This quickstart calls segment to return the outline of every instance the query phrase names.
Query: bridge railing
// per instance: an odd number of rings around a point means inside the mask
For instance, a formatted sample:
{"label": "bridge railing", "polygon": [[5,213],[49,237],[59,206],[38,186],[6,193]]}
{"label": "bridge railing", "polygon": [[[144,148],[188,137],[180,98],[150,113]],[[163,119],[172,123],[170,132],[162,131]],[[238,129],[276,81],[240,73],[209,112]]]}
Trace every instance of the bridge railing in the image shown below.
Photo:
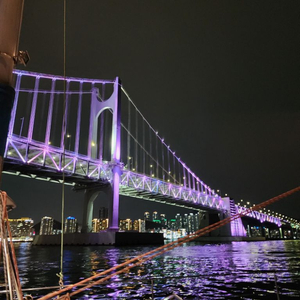
{"label": "bridge railing", "polygon": [[22,137],[12,136],[8,137],[5,157],[15,164],[19,163],[24,165],[23,169],[28,172],[33,168],[39,168],[34,170],[34,173],[43,173],[46,178],[48,174],[52,173],[52,177],[55,172],[60,179],[59,173],[64,172],[66,176],[78,176],[82,178],[86,177],[90,179],[99,180],[111,180],[111,171],[108,162],[90,159],[87,156],[75,154],[74,152],[68,151],[63,152],[60,148],[33,141],[29,143],[27,139]]}
{"label": "bridge railing", "polygon": [[126,189],[122,189],[123,193],[134,194],[140,193],[142,195],[140,196],[156,198],[155,197],[171,198],[177,201],[183,201],[183,203],[194,204],[194,206],[199,208],[204,207],[209,208],[220,211],[229,209],[224,205],[224,202],[221,197],[216,194],[209,194],[178,185],[159,180],[159,179],[139,174],[129,171],[124,171],[122,175],[121,184]]}

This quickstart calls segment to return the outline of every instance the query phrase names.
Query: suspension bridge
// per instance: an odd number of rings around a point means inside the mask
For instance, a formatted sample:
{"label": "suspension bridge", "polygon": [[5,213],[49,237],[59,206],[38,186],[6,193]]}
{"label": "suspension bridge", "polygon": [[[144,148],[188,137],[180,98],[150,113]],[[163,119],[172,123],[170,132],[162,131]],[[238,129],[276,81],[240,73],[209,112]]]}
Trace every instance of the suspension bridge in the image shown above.
{"label": "suspension bridge", "polygon": [[[78,190],[84,190],[83,221],[83,233],[91,230],[93,203],[100,191],[104,191],[109,198],[109,230],[118,232],[119,208],[119,194],[153,201],[157,201],[210,212],[217,212],[221,219],[243,212],[246,208],[238,205],[231,198],[223,198],[204,182],[182,161],[153,127],[149,123],[133,102],[118,78],[114,80],[103,80],[66,77],[15,70],[15,98],[4,156],[5,160],[4,169],[6,173],[54,182],[62,182],[73,186]],[[252,211],[245,214],[249,217],[281,226],[282,222],[292,222],[260,211]],[[239,217],[231,223],[229,236],[245,236],[246,232]]]}

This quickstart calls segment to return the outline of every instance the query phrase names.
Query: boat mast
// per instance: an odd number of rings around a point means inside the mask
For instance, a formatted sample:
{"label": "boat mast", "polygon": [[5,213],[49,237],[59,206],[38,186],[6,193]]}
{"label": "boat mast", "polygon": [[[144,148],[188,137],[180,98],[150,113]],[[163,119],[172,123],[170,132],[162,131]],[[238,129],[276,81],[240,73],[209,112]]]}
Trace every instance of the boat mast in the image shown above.
{"label": "boat mast", "polygon": [[1,182],[3,166],[3,157],[5,149],[12,106],[13,106],[14,96],[15,92],[13,86],[13,69],[16,63],[20,62],[27,63],[28,59],[27,52],[18,52],[18,48],[21,25],[24,1],[25,0],[0,0],[0,185],[1,187]]}

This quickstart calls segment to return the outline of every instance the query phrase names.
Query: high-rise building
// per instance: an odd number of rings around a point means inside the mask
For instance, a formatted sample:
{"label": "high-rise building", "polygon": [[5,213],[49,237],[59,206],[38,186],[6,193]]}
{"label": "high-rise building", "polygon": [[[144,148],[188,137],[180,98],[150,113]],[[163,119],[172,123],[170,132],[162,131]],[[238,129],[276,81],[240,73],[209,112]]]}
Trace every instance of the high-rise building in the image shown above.
{"label": "high-rise building", "polygon": [[144,220],[147,221],[145,220],[150,221],[150,213],[149,212],[145,212],[144,215]]}
{"label": "high-rise building", "polygon": [[158,215],[157,211],[154,211],[152,215],[152,221],[157,220],[158,220]]}
{"label": "high-rise building", "polygon": [[170,219],[169,222],[169,229],[174,231],[177,230],[177,224],[176,219]]}
{"label": "high-rise building", "polygon": [[146,231],[145,228],[145,220],[137,219],[139,220],[134,220],[133,225],[133,230],[140,232],[144,232]]}
{"label": "high-rise building", "polygon": [[124,220],[120,220],[119,223],[119,229],[122,231],[127,231],[132,230],[132,220],[130,219],[126,219]]}
{"label": "high-rise building", "polygon": [[12,237],[27,237],[32,236],[32,229],[34,221],[30,218],[27,218],[23,217],[25,218],[15,219],[9,219],[10,227],[12,235]]}
{"label": "high-rise building", "polygon": [[200,224],[202,215],[199,211],[197,214],[196,212],[194,219],[195,217],[195,231],[196,231],[200,228]]}
{"label": "high-rise building", "polygon": [[40,231],[40,235],[52,235],[53,233],[53,219],[54,218],[45,216],[41,220]]}
{"label": "high-rise building", "polygon": [[175,217],[176,221],[176,229],[180,229],[183,228],[182,219],[182,217],[178,212]]}
{"label": "high-rise building", "polygon": [[102,230],[106,230],[108,227],[108,219],[98,219],[96,218],[92,220],[92,232],[100,232]]}
{"label": "high-rise building", "polygon": [[100,230],[100,219],[96,218],[95,218],[93,219],[92,220],[92,232],[99,232]]}
{"label": "high-rise building", "polygon": [[188,232],[189,232],[188,229],[188,214],[184,214],[182,220],[182,225],[184,229]]}
{"label": "high-rise building", "polygon": [[108,217],[108,208],[104,207],[100,207],[99,212],[99,219],[102,220],[107,219]]}
{"label": "high-rise building", "polygon": [[183,228],[185,228],[187,232],[188,233],[192,233],[198,230],[199,229],[200,219],[200,215],[199,213],[195,214],[191,213],[189,214],[185,214],[183,218]]}
{"label": "high-rise building", "polygon": [[163,226],[167,225],[167,220],[165,214],[161,214],[160,217],[161,225],[163,225]]}
{"label": "high-rise building", "polygon": [[188,233],[192,233],[195,232],[195,220],[193,212],[192,214],[191,212],[188,216],[188,225],[187,229]]}
{"label": "high-rise building", "polygon": [[68,216],[70,217],[66,218],[65,222],[64,233],[75,233],[77,230],[77,221],[74,217]]}

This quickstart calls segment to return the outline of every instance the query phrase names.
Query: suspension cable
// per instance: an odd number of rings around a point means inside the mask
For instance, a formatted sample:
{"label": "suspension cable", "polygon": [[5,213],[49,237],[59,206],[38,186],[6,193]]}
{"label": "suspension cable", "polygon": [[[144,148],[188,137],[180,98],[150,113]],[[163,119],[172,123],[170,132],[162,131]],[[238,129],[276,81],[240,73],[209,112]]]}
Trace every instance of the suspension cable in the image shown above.
{"label": "suspension cable", "polygon": [[[129,160],[131,160],[130,149],[131,147],[130,142],[130,136],[128,132],[127,133],[127,166],[130,171],[131,169],[130,165],[131,161]],[[130,133],[131,123],[131,104],[129,100],[128,103],[128,122],[127,127],[128,125],[128,130]]]}

